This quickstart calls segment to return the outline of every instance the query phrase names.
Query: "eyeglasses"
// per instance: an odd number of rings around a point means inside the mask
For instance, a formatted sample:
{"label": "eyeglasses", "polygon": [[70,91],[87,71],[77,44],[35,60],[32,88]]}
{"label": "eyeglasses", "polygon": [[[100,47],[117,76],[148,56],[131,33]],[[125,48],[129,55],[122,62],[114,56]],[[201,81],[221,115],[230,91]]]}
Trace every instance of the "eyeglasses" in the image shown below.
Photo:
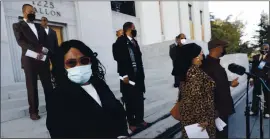
{"label": "eyeglasses", "polygon": [[87,65],[91,63],[91,61],[90,57],[82,57],[78,59],[69,59],[65,61],[65,65],[71,68],[75,67],[78,63],[81,65]]}

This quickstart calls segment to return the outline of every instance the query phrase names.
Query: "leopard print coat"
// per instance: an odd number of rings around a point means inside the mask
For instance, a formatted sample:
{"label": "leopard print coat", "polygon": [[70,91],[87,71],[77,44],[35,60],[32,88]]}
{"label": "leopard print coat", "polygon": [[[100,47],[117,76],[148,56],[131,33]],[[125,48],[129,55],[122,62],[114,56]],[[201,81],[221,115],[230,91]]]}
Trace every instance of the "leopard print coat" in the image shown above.
{"label": "leopard print coat", "polygon": [[184,127],[190,125],[198,123],[207,122],[208,122],[208,126],[206,129],[210,138],[214,139],[216,136],[215,117],[214,98],[214,94],[215,82],[203,71],[197,66],[194,65],[188,70],[187,75],[186,82],[182,83],[179,89],[179,93],[181,94],[180,106],[179,106],[181,118],[181,127],[183,135],[183,138],[188,138],[185,130]]}

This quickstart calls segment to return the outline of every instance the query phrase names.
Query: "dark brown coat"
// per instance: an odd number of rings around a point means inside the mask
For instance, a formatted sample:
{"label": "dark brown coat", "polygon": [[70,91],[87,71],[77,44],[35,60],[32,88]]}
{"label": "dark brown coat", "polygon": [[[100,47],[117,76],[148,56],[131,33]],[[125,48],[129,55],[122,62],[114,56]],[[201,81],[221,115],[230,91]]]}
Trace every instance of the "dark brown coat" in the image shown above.
{"label": "dark brown coat", "polygon": [[226,117],[234,113],[235,113],[234,105],[233,100],[231,95],[230,86],[231,82],[229,81],[228,80],[227,74],[225,70],[220,64],[220,59],[216,59],[209,56],[207,56],[207,57],[203,63],[202,67],[205,72],[214,80],[216,84],[215,95],[215,106],[220,116],[222,116]]}

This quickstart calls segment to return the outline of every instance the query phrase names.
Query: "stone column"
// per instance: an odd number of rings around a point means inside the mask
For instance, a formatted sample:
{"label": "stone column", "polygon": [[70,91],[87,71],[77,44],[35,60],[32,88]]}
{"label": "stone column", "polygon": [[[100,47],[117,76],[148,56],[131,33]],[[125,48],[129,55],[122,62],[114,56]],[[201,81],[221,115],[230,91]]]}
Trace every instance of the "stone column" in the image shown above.
{"label": "stone column", "polygon": [[[112,20],[112,14],[110,1],[77,1],[76,3],[75,1],[76,10],[79,14],[76,15],[79,22],[77,22],[80,33],[79,34],[80,40],[82,41],[93,50],[93,51],[98,53],[98,58],[106,68],[107,75],[114,74],[116,74],[116,65],[113,59],[112,52],[112,45],[115,41],[115,32],[113,31]],[[118,81],[117,77],[114,81]]]}
{"label": "stone column", "polygon": [[209,9],[209,5],[208,1],[203,1],[204,8],[203,9],[203,17],[204,33],[204,41],[206,42],[210,41],[211,37],[211,31],[210,16]]}
{"label": "stone column", "polygon": [[4,86],[9,85],[15,83],[14,78],[12,62],[10,52],[9,38],[8,38],[6,22],[6,17],[4,9],[3,3],[1,0],[1,87]]}
{"label": "stone column", "polygon": [[187,38],[191,38],[190,29],[189,18],[188,5],[188,1],[179,1],[180,13],[180,27],[181,33],[184,33],[185,34]]}
{"label": "stone column", "polygon": [[136,15],[139,19],[140,17],[141,31],[141,40],[143,45],[145,45],[162,42],[161,25],[160,19],[159,2],[157,1],[136,1],[135,3]]}
{"label": "stone column", "polygon": [[180,14],[179,12],[178,1],[161,1],[162,10],[163,24],[164,25],[163,28],[165,39],[166,41],[170,40],[174,40],[176,35],[180,34],[180,23],[179,18]]}
{"label": "stone column", "polygon": [[194,39],[200,41],[202,40],[201,28],[200,17],[200,9],[201,11],[200,6],[201,2],[199,1],[193,1],[192,4],[193,17],[194,33]]}

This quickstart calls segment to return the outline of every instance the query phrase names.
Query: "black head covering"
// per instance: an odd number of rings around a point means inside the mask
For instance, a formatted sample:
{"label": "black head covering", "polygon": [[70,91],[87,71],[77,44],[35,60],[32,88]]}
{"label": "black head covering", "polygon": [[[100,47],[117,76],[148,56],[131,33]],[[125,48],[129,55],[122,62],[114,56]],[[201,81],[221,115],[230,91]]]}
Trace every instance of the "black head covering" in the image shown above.
{"label": "black head covering", "polygon": [[181,80],[184,81],[186,76],[186,74],[188,70],[192,64],[192,60],[200,54],[202,49],[200,46],[195,43],[192,43],[188,44],[182,46],[182,48],[183,46],[181,54],[178,58],[179,58],[179,63],[176,64],[179,66],[179,71]]}

